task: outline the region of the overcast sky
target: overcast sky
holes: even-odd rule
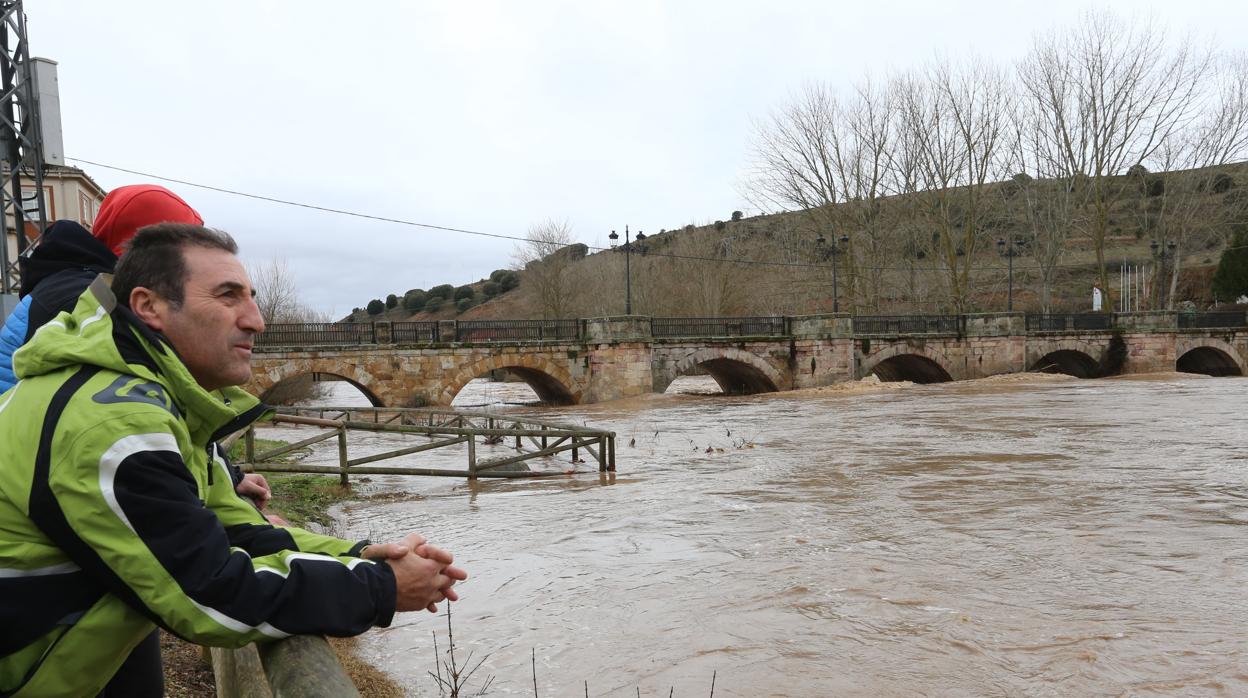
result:
[[[1147,12],[1178,34],[1190,30],[1226,49],[1248,49],[1248,4],[1240,0],[1129,1],[1037,0],[874,2],[698,0],[428,2],[387,0],[360,2],[225,0],[192,3],[163,0],[27,0],[30,53],[58,61],[66,155],[122,168],[293,201],[442,226],[513,236],[548,218],[569,221],[579,242],[605,247],[610,229],[656,230],[728,218],[734,209],[752,211],[740,192],[753,124],[813,79],[847,88],[862,77],[918,67],[937,54],[985,56],[1010,63],[1024,55],[1034,31],[1073,24],[1088,7],[1112,6],[1128,17]],[[514,242],[317,212],[162,182],[185,197],[211,224],[235,234],[247,263],[285,258],[308,305],[338,316],[394,291],[474,281],[511,264]],[[74,161],[107,188],[153,179]]]

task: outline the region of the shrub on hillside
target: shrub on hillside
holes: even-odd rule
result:
[[[444,298],[440,296],[433,296],[428,298],[423,308],[425,312],[433,313],[441,309],[445,302]]]
[[[1229,247],[1223,252],[1212,280],[1212,290],[1217,298],[1233,302],[1238,298],[1248,294],[1248,228],[1242,225],[1237,227]]]
[[[418,312],[424,308],[428,297],[424,291],[419,289],[414,289],[407,292],[404,297],[403,301],[403,305],[406,311],[414,313]]]
[[[378,315],[385,310],[385,305],[380,299],[373,299],[367,304],[366,308],[368,315]]]
[[[1160,176],[1155,176],[1144,179],[1145,194],[1149,197],[1158,197],[1165,193],[1165,180]]]
[[[475,290],[469,285],[464,285],[455,289],[453,297],[455,301],[462,301],[460,300],[471,298],[475,296]]]
[[[507,292],[517,287],[520,283],[519,275],[514,271],[508,271],[497,280],[500,286],[501,292]]]
[[[392,293],[387,296],[385,303],[386,309],[393,309],[398,306],[399,300],[397,296]]]
[[[437,297],[445,299],[450,299],[455,290],[453,285],[449,284],[443,284],[432,287],[428,292],[429,297]]]
[[[734,210],[731,215],[731,219],[733,222],[742,220],[743,216],[743,212],[739,210]]]
[[[492,298],[498,295],[501,290],[501,285],[494,281],[487,281],[482,288],[483,295],[487,298]]]
[[[456,308],[461,313],[479,304],[478,298],[470,297],[466,297],[459,300],[456,304]]]
[[[489,280],[497,283],[501,281],[501,277],[511,272],[510,270],[504,269],[493,270],[489,277]]]

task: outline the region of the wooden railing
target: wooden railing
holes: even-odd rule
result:
[[[251,644],[239,649],[212,648],[208,650],[213,669],[217,695],[221,698],[280,698],[284,696],[297,696],[309,698],[352,698],[361,695],[324,637],[300,635],[261,645]]]

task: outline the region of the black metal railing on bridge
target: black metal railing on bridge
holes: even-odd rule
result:
[[[298,347],[324,345],[356,345],[377,343],[374,323],[274,323],[267,326],[264,332],[256,336],[255,343],[260,346],[281,346]]]
[[[396,343],[406,343],[410,342],[423,343],[432,343],[440,341],[439,323],[435,321],[425,321],[423,322],[395,322],[391,324],[391,333],[392,341]]]
[[[1238,328],[1248,326],[1248,315],[1243,311],[1211,311],[1209,312],[1179,312],[1178,317],[1178,328]]]
[[[1107,313],[1078,313],[1074,314],[1026,314],[1026,332],[1052,332],[1086,330],[1107,330],[1112,328],[1112,316]]]
[[[852,318],[854,334],[871,335],[934,334],[959,334],[962,326],[962,316],[954,315],[909,315],[905,316],[856,316]]]
[[[470,320],[456,322],[455,342],[528,341],[555,340],[575,340],[581,337],[583,323],[579,320]]]
[[[768,336],[780,336],[787,333],[785,317],[736,317],[734,318],[651,318],[651,335],[657,338],[692,337]]]

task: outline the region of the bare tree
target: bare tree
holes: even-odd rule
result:
[[[1041,131],[1051,142],[1042,151],[1054,161],[1048,166],[1068,177],[1087,176],[1089,201],[1092,209],[1088,229],[1096,254],[1100,283],[1107,289],[1105,247],[1111,208],[1121,195],[1124,183],[1118,177],[1150,157],[1159,147],[1189,120],[1198,103],[1201,80],[1210,66],[1209,53],[1198,51],[1189,38],[1172,45],[1163,32],[1151,24],[1127,24],[1108,12],[1089,11],[1073,30],[1039,36],[1018,69],[1021,80],[1034,103],[1041,107],[1045,124]]]
[[[1004,74],[995,67],[979,60],[957,70],[949,61],[939,61],[925,71],[898,80],[896,89],[900,115],[899,160],[910,163],[912,176],[900,182],[915,189],[906,193],[915,198],[920,219],[932,232],[937,261],[945,273],[949,305],[958,312],[966,312],[971,294],[976,253],[988,240],[985,231],[996,204],[986,193],[990,184],[1002,178],[1006,170],[1007,128],[1011,104]]]
[[[1155,285],[1159,290],[1164,282],[1170,287],[1165,295],[1167,308],[1173,308],[1184,254],[1202,247],[1212,247],[1229,240],[1232,223],[1239,221],[1244,212],[1242,197],[1227,198],[1221,195],[1226,191],[1218,182],[1218,167],[1242,160],[1248,152],[1248,62],[1243,54],[1226,57],[1220,62],[1197,118],[1169,134],[1148,160],[1152,170],[1166,174],[1147,175],[1143,167],[1136,170],[1140,198],[1137,210],[1144,230],[1152,241],[1165,250],[1169,263],[1165,266],[1169,276]]]
[[[297,286],[285,259],[277,258],[251,267],[249,274],[256,292],[256,301],[262,316],[266,324],[279,323],[327,322],[329,317],[307,306],[300,300]]]
[[[826,263],[844,264],[846,294],[860,306],[876,309],[881,295],[885,262],[896,251],[895,223],[886,216],[887,211],[881,206],[893,133],[890,94],[865,80],[848,101],[839,101],[828,86],[814,83],[768,121],[757,125],[753,148],[754,160],[753,173],[745,188],[748,196],[761,207],[797,212],[807,220],[807,228],[779,239],[786,261],[809,261],[812,255]],[[833,257],[830,248],[812,250],[811,241],[819,235],[837,245],[838,238],[849,233],[849,250]]]
[[[834,224],[833,205],[839,202],[841,189],[834,166],[834,134],[839,108],[831,91],[824,85],[810,84],[788,104],[772,115],[768,122],[756,124],[752,152],[754,161],[751,176],[744,187],[744,193],[759,209],[801,212],[809,219],[813,231],[831,230]]]
[[[330,318],[306,305],[300,300],[297,286],[285,259],[277,258],[253,266],[248,270],[256,295],[256,300],[262,317],[267,325],[278,323],[296,323],[329,322]],[[271,389],[265,396],[266,401],[272,404],[292,404],[326,396],[327,392],[325,384],[314,382],[314,376],[307,374],[286,380]]]
[[[1064,167],[1057,139],[1043,105],[1025,91],[1014,111],[1010,153],[1011,167],[1015,173],[1010,183],[1002,187],[1008,203],[1022,213],[1026,228],[1020,236],[1023,242],[1021,253],[1031,258],[1038,267],[1041,285],[1039,298],[1042,312],[1050,312],[1052,308],[1052,292],[1060,264],[1066,251],[1071,231],[1080,223],[1087,187],[1081,185],[1082,179]]]
[[[585,255],[587,248],[583,245],[574,244],[572,230],[568,222],[550,219],[530,227],[526,235],[527,240],[514,251],[516,266],[524,271],[522,285],[528,285],[536,297],[536,302],[543,319],[564,319],[572,309],[575,286],[568,273],[574,263]]]

